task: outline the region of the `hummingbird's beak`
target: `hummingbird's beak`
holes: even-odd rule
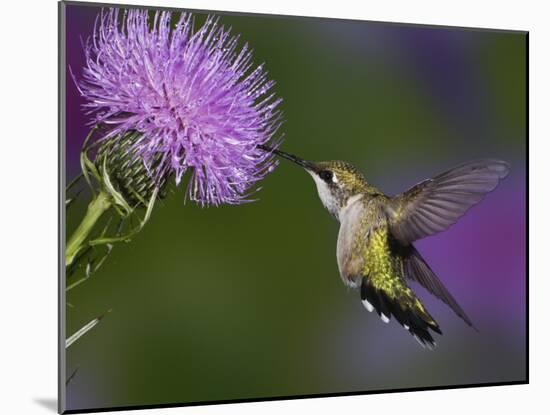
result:
[[[313,164],[307,161],[296,156],[268,146],[262,145],[257,146],[264,151],[271,152],[279,156],[295,163],[307,170],[313,170]]]

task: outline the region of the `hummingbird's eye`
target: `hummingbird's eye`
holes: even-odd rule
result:
[[[319,177],[326,182],[331,182],[333,177],[333,173],[331,171],[327,170],[324,170],[319,172]]]

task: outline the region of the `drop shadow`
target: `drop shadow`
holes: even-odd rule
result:
[[[55,413],[57,413],[57,399],[53,398],[35,398],[34,401],[37,404]]]

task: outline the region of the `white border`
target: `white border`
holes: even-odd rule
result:
[[[1,239],[0,272],[2,284],[0,305],[2,313],[1,369],[2,389],[1,411],[7,413],[54,413],[45,402],[55,406],[57,366],[56,356],[57,334],[57,74],[57,3],[53,0],[5,1],[0,25],[2,85],[0,96],[2,105],[0,179],[2,183],[0,219]],[[548,295],[550,288],[546,263],[548,226],[547,199],[549,177],[545,165],[550,139],[547,108],[550,40],[549,14],[543,2],[525,1],[407,1],[365,2],[346,0],[333,2],[278,0],[263,3],[249,0],[149,1],[131,0],[134,4],[308,16],[336,17],[357,19],[530,30],[530,170],[531,184],[530,229],[531,347],[531,386],[521,386],[315,399],[142,411],[138,413],[246,414],[293,412],[330,413],[342,412],[351,413],[461,414],[486,412],[515,415],[539,407],[546,407],[549,379]]]

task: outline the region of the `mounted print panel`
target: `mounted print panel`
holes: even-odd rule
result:
[[[61,247],[60,272],[60,412],[140,408],[527,383],[527,80],[528,36],[526,32],[329,19],[60,2]]]

